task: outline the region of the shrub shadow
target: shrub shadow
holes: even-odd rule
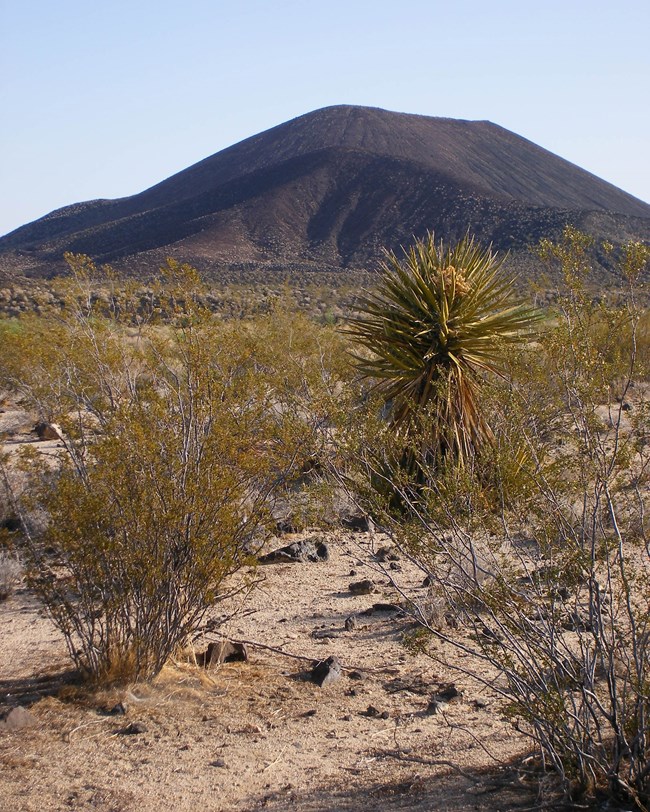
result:
[[[387,781],[354,780],[361,770],[342,773],[340,782],[304,792],[288,786],[281,790],[251,800],[251,810],[261,809],[278,812],[292,808],[304,812],[450,812],[485,812],[526,810],[561,809],[557,802],[548,806],[540,803],[535,786],[520,783],[517,769],[513,767],[455,774],[447,774],[425,779],[420,778],[415,763],[412,778]]]
[[[27,707],[39,701],[44,697],[57,695],[64,686],[77,685],[82,684],[82,678],[79,672],[75,670],[68,670],[57,673],[39,676],[35,675],[23,678],[4,680],[0,680],[0,713],[19,705]]]

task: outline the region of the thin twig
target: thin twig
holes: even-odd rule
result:
[[[420,764],[428,766],[441,766],[448,767],[477,785],[481,784],[481,780],[472,775],[453,762],[442,759],[428,759],[421,757],[408,755],[398,750],[386,750],[380,751],[382,756],[395,758],[396,759]]]
[[[294,659],[311,663],[317,662],[320,659],[316,656],[310,656],[295,654],[273,646],[255,641],[243,639],[233,639],[219,632],[210,632],[221,638],[229,640],[233,643],[238,644],[245,645],[266,650]],[[342,666],[343,670],[348,671],[362,671],[366,673],[383,673],[392,674],[399,673],[399,669],[387,667],[382,667],[372,668],[353,665]]]
[[[262,772],[264,772],[269,769],[276,764],[277,764],[284,754],[286,750],[286,746],[285,748],[283,748],[275,759],[263,768]]]
[[[63,740],[67,742],[71,740],[72,736],[75,732],[79,730],[87,727],[94,724],[98,724],[103,722],[110,721],[110,717],[105,719],[94,720],[81,724],[77,726],[68,732],[63,734]]]

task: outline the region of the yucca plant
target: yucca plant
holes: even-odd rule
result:
[[[400,259],[394,252],[386,252],[376,290],[363,296],[358,305],[358,314],[349,321],[348,332],[368,353],[354,355],[361,373],[377,381],[377,387],[391,407],[391,425],[406,439],[419,436],[426,448],[420,448],[428,464],[453,463],[462,466],[494,437],[481,406],[481,386],[486,373],[499,373],[505,346],[528,339],[541,315],[538,311],[516,301],[512,278],[502,274],[503,259],[468,236],[456,244],[447,246],[428,233],[425,238],[416,240]]]

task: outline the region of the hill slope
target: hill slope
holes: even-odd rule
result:
[[[47,275],[60,267],[63,251],[83,252],[100,261],[135,270],[151,269],[171,255],[218,274],[231,267],[294,268],[312,271],[373,266],[382,246],[396,248],[430,228],[444,238],[457,238],[469,229],[498,248],[518,250],[546,235],[555,236],[567,221],[614,242],[633,237],[650,240],[650,206],[521,137],[485,120],[475,122],[401,114],[372,108],[337,106],[315,111],[251,137],[200,162],[137,195],[121,199],[88,201],[60,209],[0,239],[0,269]]]

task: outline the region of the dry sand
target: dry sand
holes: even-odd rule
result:
[[[525,754],[529,743],[503,717],[496,693],[454,670],[469,662],[451,648],[438,645],[437,660],[410,652],[404,643],[416,628],[409,617],[384,611],[362,614],[375,604],[397,598],[386,576],[398,577],[417,595],[423,575],[404,560],[396,563],[400,570],[384,570],[372,554],[382,540],[364,533],[312,531],[328,542],[330,559],[319,563],[274,564],[258,568],[262,581],[241,613],[219,626],[219,631],[233,639],[253,641],[310,659],[302,660],[250,645],[248,662],[223,664],[210,672],[184,660],[169,664],[154,683],[94,693],[72,683],[65,641],[24,586],[0,606],[0,713],[20,704],[29,708],[34,724],[16,731],[0,731],[0,812],[50,812],[54,810],[99,810],[103,812],[154,812],[194,810],[506,810],[535,806],[534,795],[513,764]],[[320,688],[308,679],[310,661],[337,655],[345,668],[342,679]],[[434,713],[427,708],[439,685],[454,683],[462,695]],[[29,429],[25,415],[4,411],[0,421],[19,435]],[[378,583],[377,593],[352,595],[348,584],[367,576]],[[221,605],[213,618],[218,621],[238,607]],[[200,654],[215,636],[207,635],[194,643]],[[123,716],[109,713],[120,701],[126,707]],[[141,733],[121,733],[130,724],[140,725]],[[356,628],[345,630],[345,619],[353,614]],[[288,536],[274,540],[275,547],[295,539]],[[56,442],[42,447],[55,454]]]
[[[410,619],[387,612],[361,613],[375,603],[392,599],[392,590],[354,597],[346,587],[361,575],[384,581],[367,560],[371,538],[362,534],[329,534],[330,561],[314,564],[269,565],[260,570],[264,579],[249,605],[250,614],[230,620],[221,630],[234,639],[252,640],[318,660],[335,653],[347,669],[339,681],[321,688],[306,679],[310,663],[251,646],[249,662],[224,664],[209,672],[184,662],[170,665],[153,684],[90,694],[64,682],[68,663],[64,641],[27,591],[21,590],[0,606],[0,703],[28,705],[36,721],[33,727],[0,735],[0,810],[98,809],[106,812],[271,809],[338,810],[510,809],[531,804],[526,794],[515,790],[516,772],[495,766],[525,752],[526,744],[501,715],[497,695],[453,670],[459,654],[440,649],[447,666],[407,651],[402,640],[414,629]],[[463,694],[435,714],[426,710],[439,684],[453,682]],[[130,736],[118,733],[133,721],[143,724],[147,732]],[[125,716],[105,713],[121,701],[127,706]],[[345,632],[344,620],[354,613],[357,627]],[[204,650],[208,638],[196,642],[197,653]],[[371,705],[380,715],[367,715]]]

